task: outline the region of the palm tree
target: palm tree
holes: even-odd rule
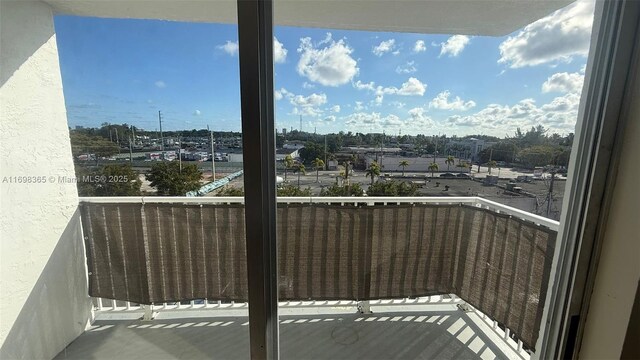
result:
[[[319,171],[321,168],[324,169],[325,165],[324,161],[318,158],[316,158],[312,163],[315,168],[316,172],[316,182],[319,182]]]
[[[284,159],[285,175],[284,180],[286,183],[287,179],[287,175],[288,169],[292,168],[294,164],[294,161],[291,155],[289,154],[290,155],[286,155]]]
[[[429,165],[428,170],[431,171],[432,175],[432,178],[434,178],[434,172],[439,170],[439,167],[437,163],[434,162]]]
[[[453,156],[449,155],[445,161],[445,162],[447,165],[447,170],[448,172],[451,164],[452,166],[455,162],[455,158]]]
[[[493,168],[497,166],[497,162],[494,160],[492,160],[487,163],[488,169],[488,173],[491,174],[492,167]]]
[[[349,178],[350,172],[349,167],[351,166],[352,162],[356,160],[355,156],[353,155],[352,155],[349,160],[344,161],[343,165],[344,165],[345,170],[343,175],[345,182],[348,187],[349,184]]]
[[[294,169],[298,174],[298,181],[297,179],[298,185],[297,183],[299,189],[300,187],[300,177],[301,173],[306,175],[306,169],[304,165],[305,164],[300,163],[298,164],[296,164]]]
[[[369,166],[366,171],[366,176],[371,177],[371,183],[373,186],[375,176],[379,176],[381,171],[380,167],[377,162],[373,161]]]
[[[409,165],[408,161],[407,160],[403,160],[399,162],[399,167],[402,167],[403,171],[402,169],[402,175],[404,178],[405,174],[405,167]]]

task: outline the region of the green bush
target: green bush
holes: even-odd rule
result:
[[[78,192],[80,196],[137,196],[141,195],[141,182],[138,172],[134,170],[130,164],[110,164],[97,169],[92,169],[81,166],[76,166],[76,172]]]
[[[418,188],[416,184],[399,181],[392,180],[388,181],[378,181],[376,182],[368,188],[367,193],[368,196],[416,196]]]
[[[161,196],[183,196],[188,192],[197,190],[201,187],[200,180],[202,177],[202,173],[195,164],[183,165],[181,171],[176,160],[171,162],[158,162],[152,165],[151,169],[146,175],[146,179],[151,182],[151,186],[157,188],[157,194]]]
[[[329,197],[336,196],[334,197],[349,196],[354,196],[359,197],[364,195],[364,192],[362,188],[359,183],[355,183],[348,186],[340,186],[336,184],[330,186],[325,188],[321,190],[320,196],[325,196]]]
[[[301,189],[296,186],[292,185],[284,185],[277,188],[277,196],[286,197],[302,197],[311,196],[311,190],[308,186],[306,189]]]
[[[216,194],[216,196],[226,197],[227,196],[233,197],[234,196],[244,196],[244,193],[243,188],[236,187],[232,186],[225,186],[219,190]]]

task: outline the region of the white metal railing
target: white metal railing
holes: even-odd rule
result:
[[[279,302],[279,307],[286,308],[302,308],[309,307],[318,308],[349,307],[360,308],[374,306],[393,306],[416,305],[445,304],[457,304],[463,301],[453,294],[399,299],[385,299],[365,301],[347,300],[325,300],[303,301],[285,301]],[[248,303],[242,302],[233,302],[209,301],[205,299],[199,299],[186,302],[173,302],[157,303],[150,306],[154,312],[163,311],[190,310],[225,309],[239,309],[248,308]],[[118,301],[110,299],[94,298],[95,306],[95,310],[101,312],[141,312],[145,310],[147,305],[143,305],[125,301]]]
[[[277,197],[277,203],[294,204],[308,203],[313,204],[365,204],[369,205],[380,204],[462,204],[479,207],[525,220],[547,227],[557,232],[559,228],[559,222],[545,217],[479,197],[354,197],[313,197]],[[165,197],[153,196],[151,197],[81,197],[79,202],[96,203],[166,203],[195,204],[244,204],[244,197]]]
[[[364,197],[277,197],[278,203],[291,204],[360,204],[365,205],[384,204],[429,204],[442,205],[461,204],[478,207],[499,213],[505,214],[544,226],[557,232],[560,225],[557,221],[479,197]],[[354,301],[292,301],[280,302],[279,306],[283,308],[299,309],[307,307],[352,307],[364,313],[370,312],[371,306],[380,306],[446,304],[444,303],[464,305],[461,309],[468,309],[477,315],[520,356],[525,359],[530,356],[523,348],[522,342],[512,336],[508,328],[502,329],[496,321],[492,320],[485,314],[465,303],[454,295],[448,295],[389,300]],[[200,300],[192,300],[185,304],[180,302],[155,304],[150,306],[141,305],[123,301],[96,298],[96,311],[105,313],[140,312],[143,318],[150,320],[156,312],[189,310],[240,309],[248,309],[248,303],[241,303]],[[81,197],[79,202],[92,203],[133,203],[218,204],[244,204],[244,197],[154,197]]]

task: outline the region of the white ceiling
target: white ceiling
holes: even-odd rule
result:
[[[276,25],[319,28],[377,31],[501,36],[510,33],[569,4],[575,0],[382,0],[274,0],[274,20]],[[55,12],[62,14],[99,17],[157,19],[180,21],[226,23],[237,23],[236,10],[236,1],[220,0],[44,0],[53,7]]]

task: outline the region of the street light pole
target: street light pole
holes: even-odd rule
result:
[[[214,140],[213,131],[210,131],[211,155],[212,153],[212,181],[214,181],[216,180],[215,169],[215,149]],[[207,128],[209,131],[209,127],[207,124]]]

